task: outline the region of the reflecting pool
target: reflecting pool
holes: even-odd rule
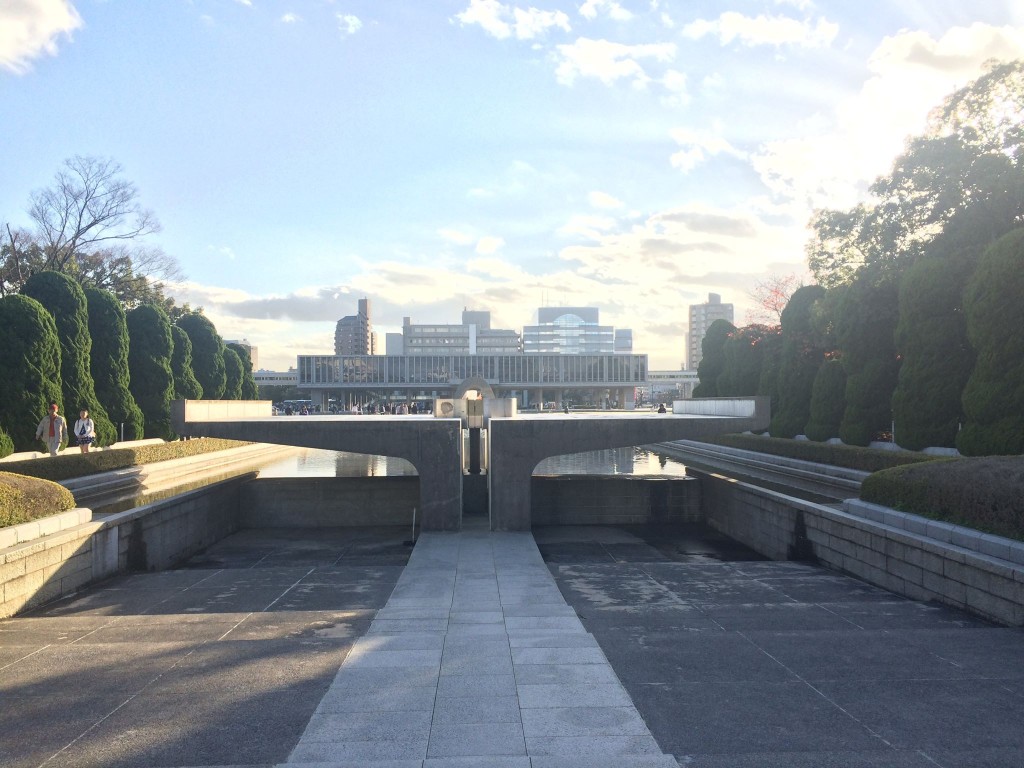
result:
[[[275,460],[259,470],[260,478],[307,477],[359,477],[417,475],[415,468],[407,460],[391,457],[310,449],[303,449],[283,458]],[[686,476],[686,467],[681,462],[646,449],[629,447],[551,457],[541,462],[534,470],[534,475],[593,474],[607,474],[649,476],[653,475]]]

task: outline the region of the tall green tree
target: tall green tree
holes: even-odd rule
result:
[[[1024,453],[1024,332],[1024,303],[1020,300],[1024,293],[1024,227],[1008,233],[985,251],[966,290],[964,303],[969,339],[977,354],[977,361],[964,390],[962,399],[966,420],[957,438],[957,447],[964,455],[1016,455]]]
[[[223,398],[226,382],[226,375],[223,351],[224,345],[212,322],[200,313],[192,313],[178,318],[177,325],[188,335],[192,345],[193,367],[194,373],[202,388],[204,399],[214,400]]]
[[[144,416],[130,391],[129,354],[129,337],[124,310],[112,293],[94,288],[85,288],[88,312],[88,324],[92,345],[90,363],[94,376],[97,395],[116,427],[123,429],[123,440],[142,440],[144,433]]]
[[[79,285],[67,275],[52,271],[45,271],[32,275],[26,282],[21,293],[39,301],[54,317],[61,346],[61,376],[64,408],[73,424],[79,410],[87,408],[94,423],[98,445],[110,445],[117,440],[115,428],[97,394],[91,371],[91,356],[92,342],[88,326],[88,315],[85,294]]]
[[[761,343],[764,349],[762,356],[762,364],[761,373],[757,389],[757,395],[768,397],[770,402],[770,413],[773,414],[777,412],[779,405],[779,388],[778,388],[780,364],[782,352],[781,326],[777,329],[772,329],[772,333],[765,336]]]
[[[822,442],[839,436],[840,426],[845,409],[846,373],[840,360],[835,357],[824,361],[816,373],[811,392],[809,420],[803,431],[810,440]]]
[[[173,351],[171,364],[174,380],[174,399],[183,400],[197,400],[203,398],[203,390],[195,376],[193,369],[191,340],[182,328],[175,325],[171,327],[173,343]]]
[[[0,424],[0,458],[1,458],[11,455],[14,451],[14,445],[12,439],[3,428]]]
[[[126,318],[130,341],[129,352],[130,389],[145,417],[145,438],[175,439],[170,422],[170,405],[174,390],[174,381],[171,369],[172,341],[170,321],[161,309],[153,305],[142,305],[127,313]]]
[[[845,398],[846,405],[838,436],[849,445],[867,446],[879,433],[888,431],[892,424],[892,397],[895,390],[899,367],[894,338],[898,312],[898,295],[896,285],[890,279],[872,280],[868,271],[864,269],[854,282],[844,287],[835,318],[836,332],[843,365],[847,375]]]
[[[243,368],[243,364],[239,356],[233,349],[225,347],[223,353],[226,377],[226,382],[224,390],[221,397],[226,400],[240,400],[242,395],[242,382],[244,374]]]
[[[781,354],[778,371],[778,383],[779,403],[772,415],[770,430],[772,436],[791,438],[801,433],[809,419],[811,392],[818,368],[824,360],[824,348],[815,327],[813,311],[814,307],[825,295],[824,289],[815,284],[796,289],[781,316]]]
[[[231,343],[226,346],[237,354],[242,364],[241,395],[241,400],[254,400],[258,399],[258,389],[253,374],[253,365],[250,353],[248,348],[242,345],[234,343]]]
[[[765,348],[764,339],[773,333],[772,329],[762,325],[748,325],[737,330],[728,337],[723,349],[725,361],[724,369],[718,379],[718,395],[728,397],[752,396],[757,394],[761,375]]]
[[[943,235],[929,247],[927,256],[904,273],[899,290],[899,317],[896,329],[896,347],[902,360],[892,401],[895,440],[901,447],[911,450],[921,450],[927,447],[954,447],[960,425],[964,420],[961,395],[975,363],[975,354],[969,342],[963,307],[964,290],[974,270],[981,247],[969,242],[960,244]]]
[[[41,444],[35,440],[35,429],[46,412],[50,402],[62,403],[61,370],[61,351],[56,324],[52,315],[37,301],[29,296],[15,294],[0,298],[0,376],[0,423],[11,439],[15,451],[41,450]]]
[[[698,385],[694,388],[693,398],[719,397],[718,381],[725,367],[725,358],[724,347],[730,336],[736,329],[734,325],[725,319],[717,319],[709,326],[702,341],[702,356],[698,368]]]

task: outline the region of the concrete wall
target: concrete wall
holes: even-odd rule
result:
[[[239,526],[238,488],[250,475],[223,482],[98,520],[89,520],[54,531],[50,518],[38,521],[36,536],[14,534],[21,541],[0,540],[0,559],[0,618],[69,595],[87,584],[130,570],[159,570],[173,566],[237,530]]]
[[[709,525],[771,558],[812,560],[912,599],[937,601],[1013,626],[1024,626],[1024,544],[890,510],[886,514],[858,509],[859,502],[848,502],[845,510],[806,502],[709,473],[692,472],[702,480],[702,509]]]
[[[306,478],[257,479],[240,486],[241,528],[267,527],[380,526],[392,525],[411,526],[413,509],[418,507],[420,497],[419,478],[415,476],[393,476],[395,477],[333,478],[328,477]]]
[[[700,482],[692,478],[636,478],[625,476],[584,475],[566,475],[562,476],[536,476],[531,479],[532,521],[534,526],[557,525],[601,525],[682,522],[700,521],[702,517],[700,498]]]

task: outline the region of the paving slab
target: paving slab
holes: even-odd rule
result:
[[[530,766],[534,758],[619,755],[618,768],[628,768],[635,757],[664,756],[597,643],[567,605],[529,534],[468,531],[422,534],[389,600],[373,621],[366,636],[356,642],[287,762],[295,766],[314,760],[342,760],[360,757],[369,767],[384,759],[423,757],[423,765]],[[405,735],[391,729],[404,715],[412,725]],[[395,673],[392,677],[366,675],[386,670]],[[353,712],[359,715],[351,724],[344,719]],[[433,690],[433,709],[424,709]],[[344,704],[349,699],[363,699],[360,705]],[[417,692],[402,698],[403,689]]]

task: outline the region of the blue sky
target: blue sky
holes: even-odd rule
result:
[[[285,369],[301,354],[332,354],[334,323],[366,295],[381,339],[408,315],[415,322],[459,322],[462,307],[490,310],[496,327],[522,328],[542,305],[595,305],[604,323],[633,328],[635,344],[655,369],[678,367],[684,358],[687,307],[715,292],[736,305],[737,324],[745,322],[755,284],[771,275],[803,274],[807,222],[814,207],[846,207],[858,202],[945,95],[981,74],[985,60],[1024,57],[1024,4],[1007,0],[950,0],[839,2],[800,0],[525,0],[521,3],[483,0],[0,0],[0,96],[6,117],[0,129],[0,221],[26,227],[29,195],[50,182],[64,159],[77,154],[115,158],[163,227],[147,239],[178,259],[186,279],[170,291],[181,301],[202,306],[225,338],[247,338],[259,348],[260,367]]]

